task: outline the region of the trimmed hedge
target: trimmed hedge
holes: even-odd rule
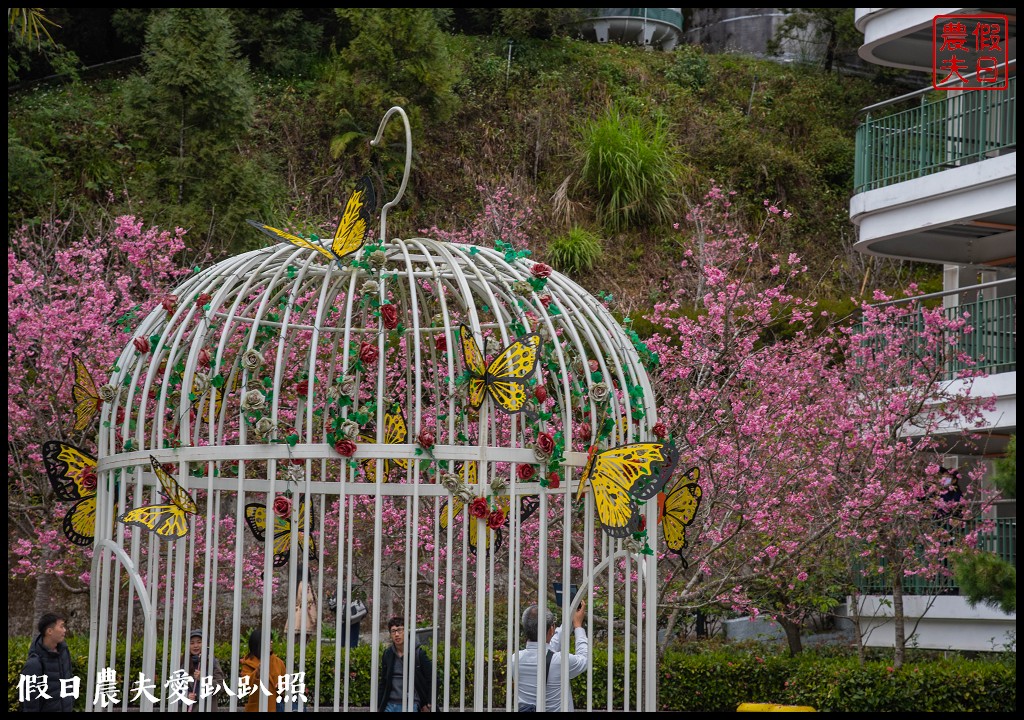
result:
[[[865,712],[878,711],[923,712],[1007,712],[1016,710],[1016,656],[1010,653],[971,659],[957,656],[909,663],[897,671],[887,661],[871,660],[861,666],[856,657],[838,657],[833,649],[824,654],[811,650],[794,657],[732,647],[708,647],[689,645],[685,651],[667,651],[660,665],[659,709],[672,711],[732,712],[743,702],[812,706],[821,711]],[[357,708],[370,706],[370,645],[350,649],[349,705]],[[29,642],[27,638],[8,638],[8,710],[17,711],[18,677],[26,658]],[[607,701],[606,653],[600,648],[593,648],[592,696],[594,709],[605,709]],[[323,648],[320,668],[320,705],[333,707],[335,666],[333,646]],[[87,637],[68,638],[74,673],[84,679],[75,710],[84,710],[88,645]],[[486,684],[496,706],[504,703],[506,684],[504,651],[495,651],[493,675]],[[459,706],[462,669],[455,653],[451,670],[450,705]],[[474,662],[472,648],[466,648],[465,688],[470,692],[476,671],[487,668]],[[572,682],[575,706],[585,710],[587,683],[585,674]],[[216,654],[226,674],[230,674],[230,643],[217,643]],[[623,707],[622,676],[614,678],[612,707]],[[316,669],[311,652],[306,660],[307,686],[314,685]],[[132,667],[141,666],[141,642],[132,645]],[[284,646],[275,642],[275,652],[284,657]],[[615,664],[621,668],[622,656],[618,655]]]

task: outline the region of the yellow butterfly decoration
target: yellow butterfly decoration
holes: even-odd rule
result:
[[[666,543],[670,550],[681,556],[683,550],[687,545],[685,530],[694,520],[701,500],[702,491],[698,484],[700,475],[698,468],[693,467],[678,477],[671,489],[658,495],[659,517]]]
[[[496,550],[501,547],[503,540],[503,534],[500,529],[494,530],[487,527],[486,521],[474,517],[469,519],[468,528],[468,543],[471,550],[476,553],[479,542],[479,536],[482,530],[485,535],[485,552],[491,551],[492,545]],[[440,529],[445,532],[449,525],[455,521],[461,513],[465,504],[459,496],[453,496],[440,511]],[[456,469],[458,474],[463,475],[465,484],[472,486],[477,485],[478,469],[477,462],[469,462]],[[506,525],[509,505],[508,496],[497,498],[497,504],[506,510]]]
[[[384,416],[384,444],[405,444],[408,440],[408,426],[399,405],[394,405],[391,410],[387,411]],[[384,459],[382,480],[386,482],[392,470],[397,467],[407,471],[409,464],[408,459]],[[363,467],[367,480],[371,481],[375,478],[376,468],[376,459],[363,460]],[[360,435],[358,440],[362,443],[377,443],[376,435]]]
[[[48,441],[43,444],[43,460],[48,478],[57,498],[62,501],[73,501],[74,503],[64,517],[62,524],[63,532],[71,543],[81,546],[90,546],[94,544],[97,494],[96,458],[80,448],[58,441]]]
[[[280,567],[288,564],[290,558],[291,536],[292,523],[290,519],[280,517],[274,514],[273,567]],[[265,505],[260,503],[253,503],[245,505],[245,519],[249,528],[260,543],[265,543],[267,526]],[[297,525],[299,532],[297,541],[300,553],[305,544],[305,509],[304,504],[299,504]],[[313,558],[316,554],[315,539],[310,535],[309,540],[309,556]]]
[[[535,333],[515,341],[503,350],[489,365],[485,364],[484,354],[477,344],[470,329],[462,325],[460,331],[464,362],[470,374],[469,385],[469,403],[475,409],[479,409],[483,402],[485,395],[489,394],[496,404],[508,413],[518,413],[524,409],[527,397],[527,379],[536,371],[540,335]]]
[[[641,529],[641,515],[637,501],[649,500],[657,495],[671,475],[671,469],[678,457],[670,458],[663,454],[664,443],[633,443],[615,447],[598,452],[596,444],[590,448],[576,500],[580,499],[588,486],[593,487],[600,525],[608,535],[618,538],[625,538]],[[664,467],[657,476],[653,475],[652,465],[665,463]]]
[[[376,206],[376,197],[373,185],[369,177],[365,176],[360,179],[355,190],[348,200],[344,211],[329,248],[325,248],[316,236],[311,236],[310,240],[252,220],[246,222],[268,235],[279,240],[285,240],[299,247],[316,251],[330,260],[336,260],[340,263],[343,259],[361,248],[370,230],[370,225]]]
[[[100,409],[102,402],[99,396],[96,384],[83,362],[77,355],[72,355],[72,362],[74,373],[74,383],[72,389],[72,395],[75,416],[74,431],[81,431],[87,428]]]
[[[159,538],[168,540],[181,538],[188,534],[188,514],[198,514],[198,507],[193,497],[169,474],[164,469],[156,458],[151,456],[151,466],[159,481],[169,503],[138,507],[122,514],[118,519],[126,525],[139,526],[155,533]]]

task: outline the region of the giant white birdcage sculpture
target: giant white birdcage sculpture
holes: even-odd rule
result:
[[[203,629],[207,647],[230,640],[232,658],[220,657],[233,690],[248,628],[262,627],[265,649],[274,630],[284,641],[287,671],[304,672],[309,707],[375,707],[384,620],[393,613],[432,646],[438,710],[515,708],[513,652],[524,644],[518,619],[530,603],[548,603],[554,584],[581,589],[561,596],[562,618],[586,599],[593,644],[608,652],[607,676],[575,681],[590,708],[656,709],[656,558],[640,552],[657,519],[655,503],[634,503],[634,516],[611,537],[600,529],[591,492],[582,503],[572,503],[591,445],[612,446],[647,440],[657,419],[640,349],[603,304],[567,278],[499,243],[497,249],[415,238],[387,238],[385,222],[398,196],[381,210],[379,238],[339,261],[314,247],[285,242],[234,257],[190,277],[175,290],[177,303],[146,316],[104,387],[98,464],[97,539],[93,570],[88,694],[93,699],[99,670],[113,668],[121,707],[126,707],[140,673],[160,686],[182,663],[191,628]],[[314,619],[295,618],[296,588],[304,579],[316,598],[344,598],[334,614],[320,601]],[[371,646],[369,662],[358,662],[347,628],[360,602],[370,609],[361,626]],[[532,372],[523,374],[530,350],[537,354]],[[616,676],[625,696],[611,694]],[[610,689],[595,699],[595,682]],[[199,671],[209,675],[208,652]],[[168,707],[166,692],[154,707]]]

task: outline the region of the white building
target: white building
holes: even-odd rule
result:
[[[1015,9],[901,8],[857,8],[854,22],[865,38],[858,55],[869,63],[921,72],[921,90],[867,108],[858,131],[854,195],[849,214],[858,231],[857,250],[872,255],[941,264],[945,275],[941,301],[952,313],[968,305],[975,326],[976,354],[989,377],[975,386],[975,391],[998,396],[997,410],[990,415],[985,442],[979,451],[950,445],[949,463],[953,467],[1003,455],[1010,436],[1016,433],[1016,136]],[[1008,18],[1001,48],[1006,50],[1008,78],[1003,89],[937,91],[932,85],[935,50],[932,23],[937,15],[962,15],[969,24],[971,15],[1002,15]],[[984,606],[972,608],[959,596],[930,597],[922,587],[916,597],[907,597],[908,631],[921,619],[910,645],[923,648],[987,651],[1015,647],[1016,617]],[[1003,501],[993,510],[998,529],[989,549],[1015,564],[1016,534],[1015,501]],[[861,612],[876,619],[866,641],[873,646],[893,646],[892,610],[884,595],[868,596]],[[981,82],[964,70],[970,84]]]

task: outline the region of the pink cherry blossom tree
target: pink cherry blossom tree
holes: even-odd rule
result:
[[[766,201],[763,225],[754,233],[739,232],[728,194],[715,187],[687,217],[686,253],[671,300],[656,307],[651,321],[662,328],[647,344],[661,361],[653,376],[663,404],[662,415],[683,455],[682,467],[699,466],[702,495],[699,510],[687,532],[686,564],[665,562],[663,596],[671,627],[681,613],[719,607],[745,614],[771,613],[786,628],[792,651],[799,651],[799,626],[812,610],[830,609],[849,588],[849,563],[837,564],[831,558],[886,555],[885,573],[942,575],[948,572],[941,560],[972,542],[971,534],[935,521],[935,496],[925,489],[939,464],[940,437],[956,424],[972,424],[985,404],[970,397],[971,362],[949,342],[970,329],[964,318],[948,319],[939,312],[923,313],[924,323],[907,321],[923,314],[914,306],[862,307],[856,332],[850,318],[830,318],[792,289],[807,271],[795,255],[782,256],[765,249],[780,245],[789,213]],[[953,359],[965,368],[957,386],[937,382]],[[981,508],[965,498],[960,517],[964,522]]]
[[[68,237],[68,224],[55,220],[34,228],[23,227],[11,235],[8,252],[8,469],[11,575],[36,578],[35,616],[50,607],[49,594],[55,581],[71,592],[87,591],[90,550],[68,545],[60,526],[69,503],[56,502],[42,463],[41,444],[48,440],[65,440],[95,455],[96,419],[83,432],[74,432],[71,357],[77,353],[99,386],[105,383],[112,362],[131,339],[136,322],[160,302],[175,302],[166,294],[188,270],[183,262],[184,230],[165,231],[129,215],[115,218],[112,225],[80,238]]]

